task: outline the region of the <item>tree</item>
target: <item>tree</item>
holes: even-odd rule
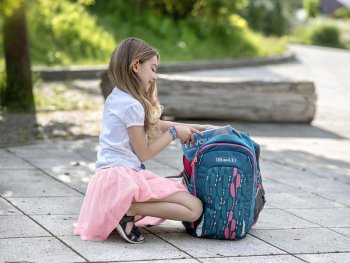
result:
[[[29,43],[27,34],[27,30],[25,10],[25,0],[1,0],[1,12],[4,18],[3,29],[6,75],[6,83],[4,89],[1,93],[1,104],[11,111],[22,111],[31,112],[35,111],[32,80],[31,63],[29,48]]]

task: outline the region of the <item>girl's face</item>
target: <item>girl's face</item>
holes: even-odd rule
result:
[[[142,87],[147,93],[153,82],[157,79],[156,72],[158,65],[158,61],[157,56],[155,56],[147,60],[142,63],[137,62],[133,67],[134,72],[136,73],[141,82]]]

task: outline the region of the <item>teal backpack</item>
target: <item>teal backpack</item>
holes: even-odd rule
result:
[[[203,214],[196,222],[183,222],[187,232],[193,236],[198,237],[231,240],[236,240],[244,238],[253,225],[255,224],[262,209],[265,203],[265,193],[262,184],[259,163],[260,146],[253,141],[247,133],[234,130],[233,135],[221,135],[214,137],[201,146],[196,153],[194,158],[191,163],[184,157],[184,169],[182,173],[183,181],[187,186],[190,193],[199,198],[203,204]]]

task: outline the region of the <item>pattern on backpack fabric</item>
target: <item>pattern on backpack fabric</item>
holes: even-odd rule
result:
[[[209,144],[204,147],[198,152],[197,156],[192,165],[191,177],[188,184],[189,191],[203,201],[203,213],[200,219],[193,223],[183,222],[187,232],[194,236],[221,239],[235,240],[244,238],[257,219],[255,213],[257,192],[262,188],[260,171],[255,155],[254,146],[248,147],[234,143],[220,143]]]

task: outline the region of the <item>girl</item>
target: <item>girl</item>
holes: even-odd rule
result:
[[[99,139],[100,147],[97,157],[96,173],[90,180],[74,233],[81,236],[85,240],[104,240],[116,228],[120,235],[127,241],[131,243],[143,243],[144,238],[134,223],[140,226],[159,224],[164,219],[168,219],[191,222],[196,220],[202,215],[202,204],[200,200],[189,193],[183,184],[156,175],[150,171],[144,169],[142,162],[149,160],[163,150],[169,143],[178,138],[189,144],[193,138],[193,133],[201,134],[200,130],[212,128],[208,125],[190,125],[164,121],[160,120],[161,107],[157,98],[156,81],[156,71],[159,61],[159,55],[157,51],[141,40],[134,38],[129,38],[121,42],[113,52],[108,69],[108,75],[115,87],[105,102],[102,129]]]

